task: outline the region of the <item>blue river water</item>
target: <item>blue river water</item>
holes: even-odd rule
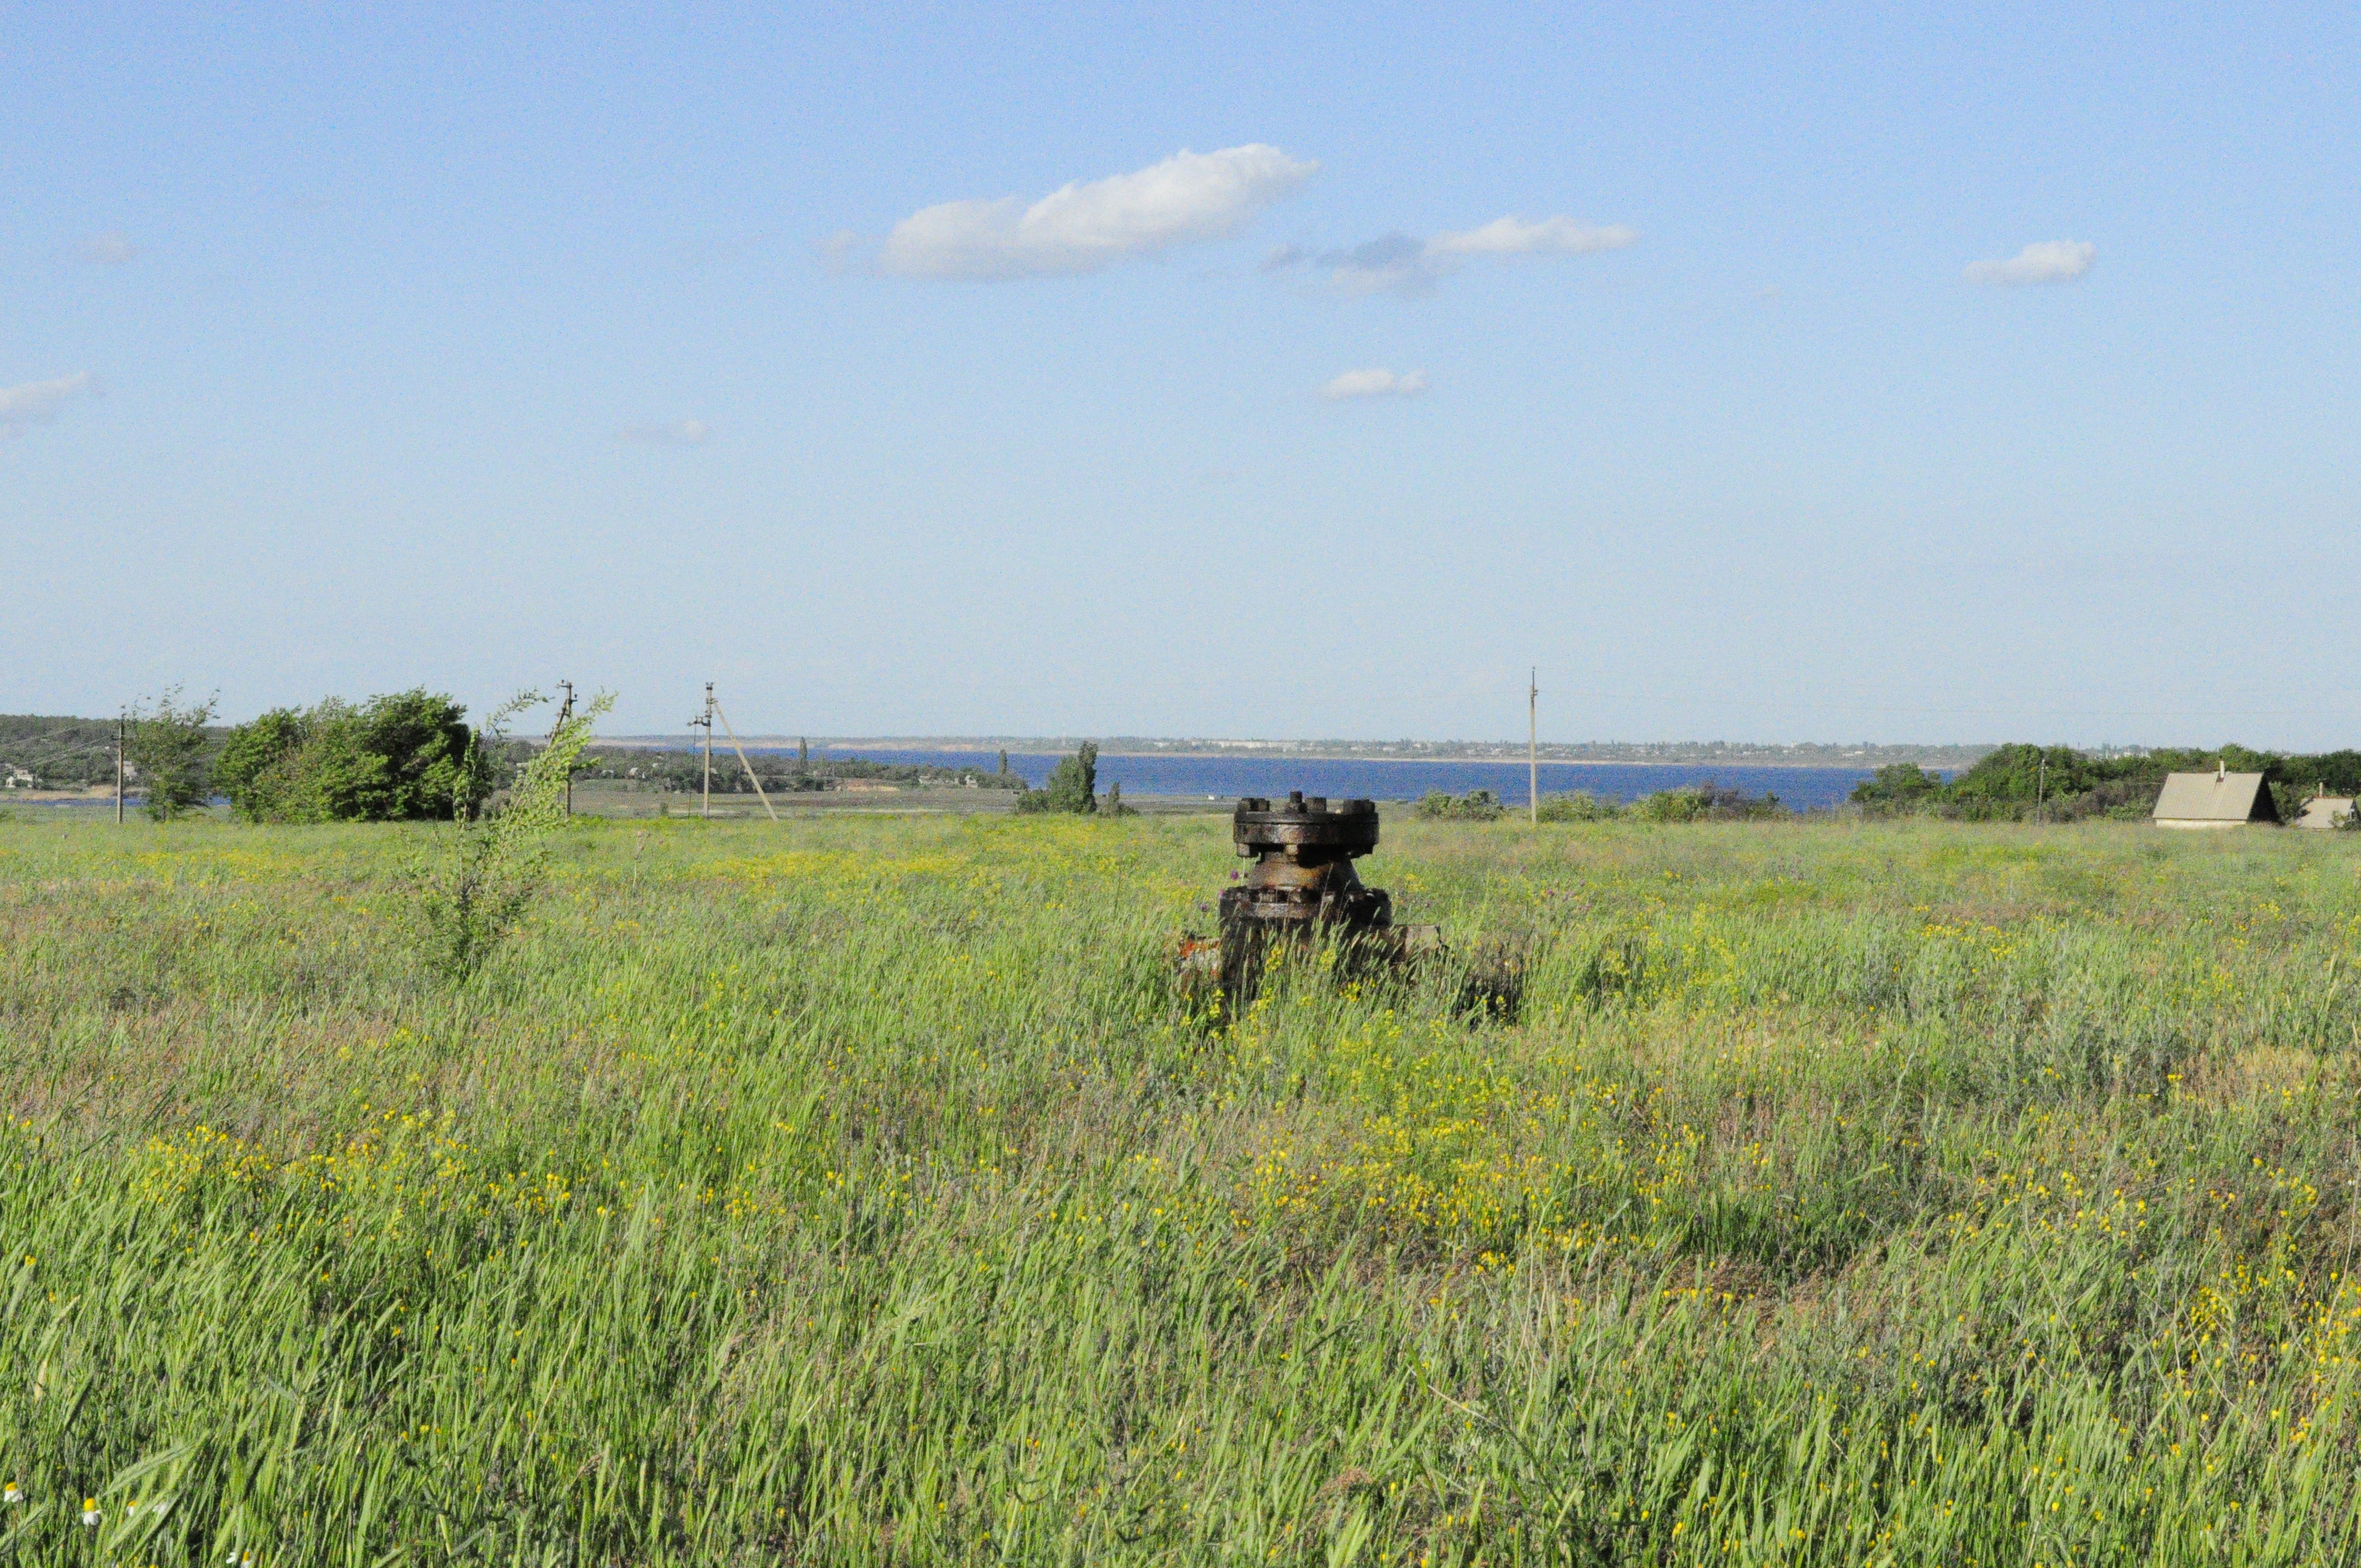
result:
[[[1334,798],[1364,797],[1389,801],[1414,800],[1431,791],[1492,790],[1503,803],[1522,805],[1527,797],[1527,769],[1524,763],[1492,762],[1431,762],[1101,755],[1096,781],[1102,794],[1118,782],[1126,795],[1229,801],[1242,795],[1283,796],[1291,790]],[[1543,762],[1539,766],[1542,795],[1579,791],[1620,801],[1707,782],[1752,795],[1773,795],[1792,809],[1827,809],[1843,803],[1871,770],[1823,767],[1730,767]],[[997,767],[997,752],[830,748],[818,753],[829,757],[989,770]],[[1036,788],[1042,785],[1061,758],[1059,754],[1011,753],[1009,766]],[[113,808],[110,795],[51,803],[87,808]],[[779,755],[785,748],[750,747],[750,751]],[[139,810],[143,798],[136,793],[128,797],[127,809]],[[214,797],[206,804],[225,806],[226,797]]]
[[[1098,760],[1097,786],[1102,794],[1119,782],[1126,796],[1193,796],[1224,800],[1243,795],[1282,796],[1292,790],[1334,798],[1416,799],[1431,791],[1491,790],[1505,803],[1524,803],[1528,794],[1528,770],[1523,762],[1272,759],[1226,756],[1103,756]],[[1791,808],[1828,808],[1843,802],[1872,770],[1820,767],[1741,767],[1542,762],[1539,769],[1543,796],[1579,790],[1622,802],[1667,789],[1709,782],[1755,796],[1772,793]],[[997,766],[996,752],[827,748],[819,755],[890,762],[992,769]],[[1060,759],[1057,755],[1010,753],[1009,766],[1038,788]]]

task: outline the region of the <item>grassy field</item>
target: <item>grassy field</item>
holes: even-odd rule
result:
[[[1356,991],[1301,968],[1226,1028],[1173,995],[1165,955],[1235,865],[1219,819],[581,823],[539,916],[474,980],[455,988],[419,966],[398,872],[427,833],[19,818],[0,823],[0,1544],[11,1563],[2342,1563],[2361,1560],[2356,1409],[2361,845],[2344,836],[1828,824],[1544,828],[1399,823],[1364,871],[1408,918],[1528,947],[1532,983],[1514,1023],[1455,1016],[1449,974]]]

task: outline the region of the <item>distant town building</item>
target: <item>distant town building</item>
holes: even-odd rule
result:
[[[2335,828],[2353,815],[2355,804],[2354,797],[2339,797],[2318,794],[2305,803],[2302,812],[2293,826],[2303,829],[2327,830]]]
[[[2263,773],[2228,773],[2219,762],[2214,773],[2175,773],[2168,775],[2153,813],[2153,819],[2159,828],[2188,829],[2232,828],[2256,823],[2279,825],[2281,819]]]

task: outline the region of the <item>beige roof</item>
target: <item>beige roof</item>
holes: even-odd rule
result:
[[[2295,826],[2305,828],[2328,829],[2336,828],[2338,818],[2351,816],[2354,809],[2354,798],[2320,795],[2307,802]]]
[[[2278,822],[2279,818],[2270,793],[2260,773],[2174,773],[2168,776],[2152,815],[2157,821],[2246,822],[2251,821]]]

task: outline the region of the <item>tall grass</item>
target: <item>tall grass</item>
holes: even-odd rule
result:
[[[1218,819],[578,823],[561,835],[549,897],[463,985],[423,967],[398,899],[422,830],[64,823],[0,822],[0,1542],[22,1563],[2335,1563],[2361,1560],[2355,1408],[2359,861],[2345,838],[1945,826],[1396,826],[1369,871],[1404,916],[1529,954],[1524,1011],[1514,1023],[1462,1016],[1448,965],[1397,984],[1339,985],[1300,965],[1226,1028],[1191,1016],[1166,959],[1233,862]]]

